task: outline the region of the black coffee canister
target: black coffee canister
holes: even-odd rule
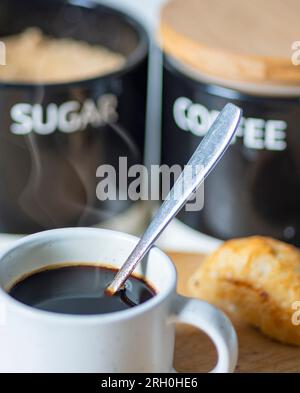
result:
[[[126,63],[119,71],[86,80],[62,83],[40,84],[0,83],[0,122],[1,126],[0,143],[0,232],[11,233],[29,233],[50,228],[79,225],[97,225],[108,221],[127,211],[133,205],[128,201],[100,201],[96,196],[97,179],[96,170],[101,164],[112,165],[118,170],[118,157],[128,157],[128,165],[143,163],[148,44],[148,38],[143,28],[133,19],[125,14],[92,1],[34,0],[3,0],[0,4],[0,36],[6,36],[21,33],[25,28],[33,26],[38,28],[51,37],[79,39],[93,45],[102,45],[126,57]]]
[[[187,1],[173,0],[165,7],[162,14],[161,35],[164,51],[163,115],[162,138],[162,158],[163,164],[184,166],[218,113],[229,101],[243,108],[243,121],[229,150],[205,183],[205,202],[202,212],[181,212],[178,217],[180,221],[201,232],[220,239],[260,234],[271,236],[300,245],[300,130],[300,68],[294,65],[291,58],[291,39],[295,36],[294,9],[300,10],[299,3],[291,0],[288,4],[273,2],[273,7],[281,6],[286,30],[282,40],[275,35],[273,41],[268,41],[266,10],[270,4],[260,4],[255,0],[251,6],[239,7],[236,0],[227,1],[225,14],[239,9],[237,22],[226,19],[220,11],[215,21],[218,31],[211,34],[208,22],[195,23],[200,14],[207,20],[213,20],[213,12],[225,6],[220,0]],[[249,23],[255,21],[255,32],[248,30],[238,31],[247,19]],[[271,23],[281,23],[276,12]]]

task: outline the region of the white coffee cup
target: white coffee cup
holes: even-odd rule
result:
[[[127,310],[101,315],[66,315],[39,310],[23,304],[10,296],[6,291],[14,282],[32,272],[57,263],[96,263],[107,266],[120,267],[136,243],[138,239],[126,234],[107,230],[84,228],[70,228],[47,231],[31,235],[18,241],[0,256],[0,372],[173,372],[173,365],[175,322],[182,322],[197,326],[211,338],[217,348],[218,362],[213,372],[233,372],[237,359],[237,339],[233,326],[227,317],[213,306],[201,301],[182,297],[176,294],[176,270],[169,257],[157,248],[153,248],[143,263],[137,268],[136,273],[143,274],[147,280],[157,290],[157,295],[145,303]]]

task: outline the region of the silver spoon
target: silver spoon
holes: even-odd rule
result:
[[[237,128],[241,117],[241,109],[232,104],[227,104],[214,122],[174,185],[169,194],[159,209],[138,243],[111,283],[106,290],[109,294],[113,295],[120,290],[135,268],[152,246],[159,236],[174,217],[186,203],[209,174],[226,151]]]

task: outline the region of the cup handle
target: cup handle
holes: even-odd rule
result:
[[[224,313],[206,302],[177,295],[173,303],[171,319],[171,323],[184,323],[196,326],[201,330],[208,335],[215,345],[218,353],[218,361],[216,366],[210,373],[229,373],[233,372],[236,366],[238,354],[238,344],[236,332],[231,322]]]

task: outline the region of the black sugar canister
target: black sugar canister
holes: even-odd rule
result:
[[[148,212],[143,203],[136,203],[125,198],[118,198],[120,192],[123,197],[127,190],[117,181],[111,184],[117,195],[115,200],[100,198],[97,191],[100,180],[98,169],[108,165],[116,169],[118,179],[120,157],[127,157],[128,165],[143,164],[144,154],[145,127],[148,63],[148,36],[145,30],[134,18],[117,10],[89,0],[76,1],[66,0],[1,0],[0,5],[0,37],[4,39],[11,36],[18,37],[30,28],[37,29],[51,41],[50,49],[54,40],[67,42],[73,47],[74,43],[95,49],[103,46],[113,52],[123,56],[124,62],[121,67],[102,74],[95,74],[78,78],[69,77],[75,70],[66,71],[65,80],[43,81],[50,64],[39,63],[44,66],[39,69],[40,81],[0,80],[0,174],[1,178],[0,199],[0,233],[17,234],[27,234],[53,228],[75,226],[97,226],[137,233],[143,229],[148,217]],[[9,71],[16,60],[7,48],[8,59],[6,67]],[[52,67],[57,68],[60,63],[54,59]],[[44,59],[30,58],[33,63]],[[29,49],[34,43],[28,41]]]
[[[300,26],[297,19],[300,12],[300,3],[296,0],[267,0],[263,2],[256,0],[244,2],[242,8],[239,0],[173,0],[164,7],[161,14],[160,39],[164,53],[162,149],[162,163],[170,165],[186,163],[220,110],[230,101],[243,109],[243,120],[234,140],[227,153],[206,181],[204,189],[205,195],[204,208],[199,212],[182,211],[178,217],[181,222],[196,230],[220,239],[260,234],[270,236],[300,245],[300,68],[299,54]]]

